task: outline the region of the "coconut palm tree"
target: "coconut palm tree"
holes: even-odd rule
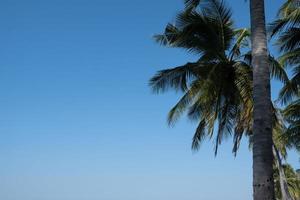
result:
[[[300,150],[300,102],[299,98],[300,94],[300,31],[300,0],[287,0],[280,9],[278,13],[278,19],[271,24],[269,28],[272,36],[278,35],[277,44],[282,54],[279,59],[282,66],[289,67],[292,69],[293,75],[290,81],[286,82],[282,89],[280,93],[280,97],[281,101],[285,104],[290,103],[283,112],[283,116],[284,115],[289,126],[286,133],[285,138],[289,143],[292,146],[296,147],[296,149]]]
[[[265,199],[274,199],[273,165],[272,144],[273,146],[272,135],[272,111],[270,85],[270,73],[267,46],[267,42],[264,7],[264,0],[250,0],[251,31],[252,60],[253,74],[253,149],[253,184],[254,200]],[[188,7],[194,7],[199,4],[202,0],[186,0]]]
[[[193,149],[198,149],[202,141],[207,137],[212,138],[216,132],[215,141],[215,153],[217,153],[218,147],[222,140],[231,134],[234,127],[235,129],[235,145],[234,152],[238,148],[239,142],[244,132],[250,134],[251,125],[252,103],[251,85],[252,81],[252,73],[251,68],[245,57],[241,55],[241,48],[247,44],[248,30],[244,29],[235,30],[233,26],[233,22],[231,18],[231,11],[221,1],[202,1],[201,5],[192,9],[187,9],[177,16],[176,25],[168,24],[164,34],[155,36],[156,40],[164,45],[177,48],[182,48],[199,55],[199,59],[195,62],[189,62],[184,65],[160,71],[150,80],[150,84],[154,91],[159,92],[163,92],[169,89],[181,90],[184,94],[177,104],[172,108],[169,114],[168,119],[169,125],[174,124],[183,113],[187,112],[189,118],[198,122],[198,126],[194,134],[192,146]],[[217,128],[218,130],[214,132],[215,122],[218,122]]]
[[[214,138],[215,146],[215,153],[217,153],[218,147],[224,139],[233,134],[234,142],[233,152],[236,152],[243,134],[252,135],[253,115],[253,69],[250,63],[255,64],[257,72],[260,73],[256,65],[261,63],[257,59],[258,54],[253,54],[249,53],[249,41],[250,31],[246,29],[234,29],[233,22],[230,9],[226,7],[223,1],[215,0],[185,0],[186,9],[176,17],[176,24],[168,24],[164,33],[155,37],[157,41],[163,45],[176,48],[182,48],[199,56],[198,60],[194,62],[189,62],[183,65],[160,71],[150,80],[150,85],[155,92],[164,92],[169,89],[183,92],[183,96],[175,106],[170,111],[168,117],[168,122],[171,126],[177,121],[180,116],[186,113],[191,120],[196,120],[198,123],[193,139],[192,148],[197,150],[202,142],[205,138]],[[255,163],[255,182],[254,187],[255,199],[268,199],[274,196],[273,183],[272,134],[263,134],[254,135],[253,140],[253,144],[256,148],[254,157]],[[268,69],[264,70],[264,76],[267,71],[269,76],[269,65],[271,74],[282,80],[286,81],[287,77],[284,71],[278,63],[276,63],[272,57],[267,55],[267,60],[265,63]],[[271,101],[268,94],[261,93],[261,97],[256,96],[261,104],[263,99],[259,99],[265,96],[268,100],[268,107],[263,104],[263,117],[268,114],[270,106],[270,119],[272,124],[272,112]],[[270,163],[271,165],[271,171],[268,169]],[[257,53],[260,49],[254,48]],[[257,173],[257,170],[264,173]],[[266,138],[266,142],[261,140]],[[268,193],[263,191],[268,189]],[[265,83],[269,82],[264,79]],[[257,85],[261,86],[261,82]],[[217,130],[214,131],[215,126]],[[259,152],[263,153],[258,155]]]
[[[248,61],[245,56],[241,56],[241,48],[247,44],[248,30],[244,29],[234,30],[233,23],[231,17],[231,12],[222,2],[216,1],[201,1],[204,3],[196,9],[188,9],[178,15],[176,25],[168,24],[164,34],[155,36],[157,41],[164,45],[178,48],[182,48],[199,55],[199,59],[195,62],[190,62],[174,68],[160,71],[151,79],[150,84],[154,91],[159,92],[163,92],[169,89],[181,90],[184,94],[177,104],[172,108],[169,114],[168,119],[169,124],[174,124],[183,113],[187,112],[189,118],[199,122],[193,138],[192,149],[198,149],[202,141],[207,137],[213,138],[215,123],[218,122],[218,128],[215,138],[215,153],[217,153],[218,147],[222,140],[232,133],[232,129],[235,128],[235,145],[234,152],[237,148],[243,132],[250,134],[251,124],[252,102],[251,85],[252,81],[251,68]]]
[[[300,22],[300,0],[287,0],[282,6],[279,10],[278,14],[278,18],[274,22],[269,25],[269,30],[272,36],[279,35],[277,44],[280,48],[280,51],[285,53],[283,57],[282,56],[282,61],[288,64],[293,65],[299,63],[299,48],[300,26],[299,28]]]
[[[282,54],[282,55],[279,59],[281,65],[291,67],[293,71],[293,76],[289,82],[284,86],[280,94],[280,98],[283,103],[287,103],[295,98],[299,98],[300,73],[300,11],[300,0],[287,0],[284,4],[280,9],[278,13],[278,19],[269,25],[269,29],[271,33],[271,36],[278,36],[277,43]]]

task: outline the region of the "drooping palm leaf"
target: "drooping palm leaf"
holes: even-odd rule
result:
[[[150,85],[155,92],[164,92],[169,89],[183,92],[183,96],[170,111],[168,117],[168,125],[174,125],[179,118],[186,113],[190,120],[197,121],[198,125],[193,138],[192,148],[197,150],[205,138],[211,138],[214,142],[216,154],[222,141],[230,136],[233,136],[234,142],[233,153],[237,152],[242,135],[252,135],[252,114],[253,110],[252,89],[251,51],[249,54],[249,41],[250,31],[247,29],[234,29],[230,9],[225,5],[223,1],[215,0],[202,0],[200,1],[185,1],[187,9],[177,15],[175,23],[167,25],[164,33],[160,35],[155,36],[156,41],[163,45],[176,48],[183,48],[190,52],[196,53],[199,57],[198,61],[194,62],[190,62],[184,65],[177,67],[160,71],[150,80]],[[286,82],[287,77],[282,67],[274,58],[270,56],[272,76]]]
[[[280,65],[292,68],[294,73],[292,79],[286,82],[281,91],[279,98],[283,104],[285,104],[294,99],[299,98],[300,76],[300,72],[299,68],[300,64],[300,18],[300,0],[287,0],[280,9],[278,15],[278,19],[274,22],[269,27],[272,36],[278,35],[276,44],[278,45],[282,54],[279,59]]]
[[[285,119],[289,125],[286,132],[285,137],[285,138],[290,146],[292,146],[299,150],[300,150],[300,99],[297,99],[290,104],[283,110],[283,114],[285,118]]]

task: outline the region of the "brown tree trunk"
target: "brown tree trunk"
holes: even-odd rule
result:
[[[264,0],[250,0],[251,30],[252,55],[253,77],[254,118],[253,127],[253,194],[254,200],[275,200],[273,172],[272,131],[272,115],[271,104],[270,81],[270,74],[268,62],[267,40],[265,23]]]

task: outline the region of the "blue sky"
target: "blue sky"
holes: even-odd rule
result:
[[[166,115],[168,110],[178,99],[179,95],[172,93],[157,96],[152,93],[147,85],[149,79],[157,70],[182,64],[194,58],[183,51],[161,47],[153,42],[152,35],[162,32],[166,23],[172,21],[176,13],[183,8],[182,0],[123,1],[93,0],[2,0],[0,10],[0,45],[0,164],[0,199],[7,200],[162,200],[170,199],[177,200],[203,199],[207,200],[228,199],[232,200],[251,199],[252,160],[245,139],[237,158],[231,154],[231,140],[221,146],[219,156],[214,158],[212,142],[205,143],[197,154],[190,150],[191,139],[195,125],[184,118],[173,129],[166,126]],[[249,25],[248,4],[242,0],[231,0],[230,4],[233,8],[237,26],[245,27]],[[273,18],[282,0],[267,0],[267,11],[268,21]],[[288,159],[295,167],[299,167],[298,156],[293,151]],[[274,97],[278,88],[277,83],[273,90]]]

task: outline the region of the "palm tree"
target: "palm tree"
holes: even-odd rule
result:
[[[272,36],[278,35],[277,44],[280,50],[283,54],[279,59],[282,65],[287,66],[294,68],[294,76],[291,80],[290,83],[285,86],[281,94],[282,100],[284,104],[291,99],[291,97],[299,95],[300,73],[300,65],[299,67],[300,59],[300,0],[288,0],[280,9],[278,13],[278,19],[269,25],[269,29]]]
[[[168,124],[173,125],[182,114],[186,113],[190,119],[199,122],[193,138],[192,147],[196,151],[200,146],[201,142],[206,138],[214,138],[215,148],[215,154],[217,154],[218,148],[223,139],[227,137],[233,133],[235,141],[233,151],[236,152],[243,134],[250,134],[252,123],[252,70],[249,61],[249,55],[242,55],[243,48],[247,43],[247,39],[250,33],[248,29],[243,29],[235,30],[231,16],[231,10],[226,7],[223,2],[211,0],[201,1],[200,6],[191,8],[187,2],[187,9],[177,16],[176,24],[168,24],[164,34],[155,36],[156,40],[163,45],[172,47],[185,49],[189,52],[197,54],[200,58],[195,62],[189,62],[183,65],[169,69],[159,71],[150,81],[150,85],[155,92],[164,92],[169,89],[179,90],[184,93],[182,97],[176,105],[170,111],[168,117]],[[217,130],[214,129],[217,122]]]
[[[286,104],[291,102],[291,104],[287,106],[283,113],[289,126],[286,133],[286,138],[290,144],[300,150],[300,111],[299,113],[300,106],[300,102],[299,98],[300,94],[300,38],[300,0],[288,0],[280,9],[278,15],[278,19],[269,26],[271,36],[278,35],[278,39],[277,44],[283,54],[279,59],[280,63],[284,66],[291,67],[293,72],[293,76],[290,81],[285,84],[280,93],[280,98],[283,103]]]
[[[199,59],[195,62],[189,62],[183,65],[169,69],[159,71],[150,81],[150,85],[155,92],[164,92],[169,89],[173,89],[184,93],[182,97],[176,105],[170,111],[168,117],[168,122],[171,126],[177,121],[180,116],[186,113],[191,120],[196,120],[198,123],[193,139],[192,148],[197,150],[202,142],[205,138],[214,138],[215,146],[215,155],[223,139],[233,134],[234,142],[233,152],[236,152],[239,146],[239,143],[243,135],[252,135],[253,115],[253,74],[251,63],[257,64],[257,53],[253,57],[248,48],[250,32],[248,29],[241,29],[235,30],[231,16],[231,11],[225,6],[223,1],[213,0],[185,0],[186,9],[176,17],[176,24],[168,24],[164,34],[155,36],[157,41],[163,45],[176,48],[182,48],[199,56]],[[271,138],[267,137],[267,145],[264,146],[264,141],[261,147],[257,147],[261,142],[260,135],[252,137],[253,145],[256,146],[256,152],[254,159],[258,164],[254,163],[255,167],[255,172],[265,165],[271,164],[271,171],[267,168],[267,172],[260,177],[255,176],[255,189],[255,199],[274,197],[273,183],[272,134],[270,134]],[[287,77],[284,71],[278,63],[272,57],[267,55],[267,60],[266,64],[269,77],[269,66],[272,75],[282,80],[286,81]],[[272,118],[271,101],[269,98],[270,113],[270,119],[272,125]],[[263,154],[257,156],[257,152],[261,149]],[[271,189],[267,192],[262,192],[269,187]],[[265,156],[267,162],[261,162]],[[213,131],[216,123],[217,130]],[[264,97],[270,98],[266,94]],[[268,109],[264,110],[268,114]],[[271,155],[268,154],[271,149]],[[268,149],[270,143],[270,149]]]
[[[283,55],[278,59],[282,66],[291,67],[293,72],[293,77],[287,82],[285,84],[280,93],[280,99],[283,104],[291,103],[283,110],[282,113],[288,126],[280,141],[283,142],[289,147],[296,147],[296,149],[300,150],[300,102],[299,98],[300,78],[300,44],[299,40],[300,36],[300,0],[287,0],[279,10],[278,15],[278,19],[271,24],[270,23],[269,29],[272,37],[278,34],[277,44]],[[293,179],[289,178],[292,170],[286,171],[290,168],[281,168],[283,169],[278,168],[275,178],[279,177],[281,178],[283,174],[287,184],[284,189],[288,188],[290,198],[299,199],[299,179],[297,179],[298,183],[295,187],[291,187]],[[276,181],[276,196],[285,199],[285,194],[283,190],[279,193],[278,190],[278,182],[282,189],[282,181]]]
[[[273,161],[272,148],[273,144],[272,137],[272,108],[271,103],[270,80],[270,73],[267,46],[267,42],[264,6],[264,0],[250,0],[251,31],[252,56],[252,60],[251,64],[253,68],[253,146],[253,184],[254,200],[263,199],[275,199],[273,175]],[[194,7],[202,1],[199,0],[185,0],[189,7]]]

